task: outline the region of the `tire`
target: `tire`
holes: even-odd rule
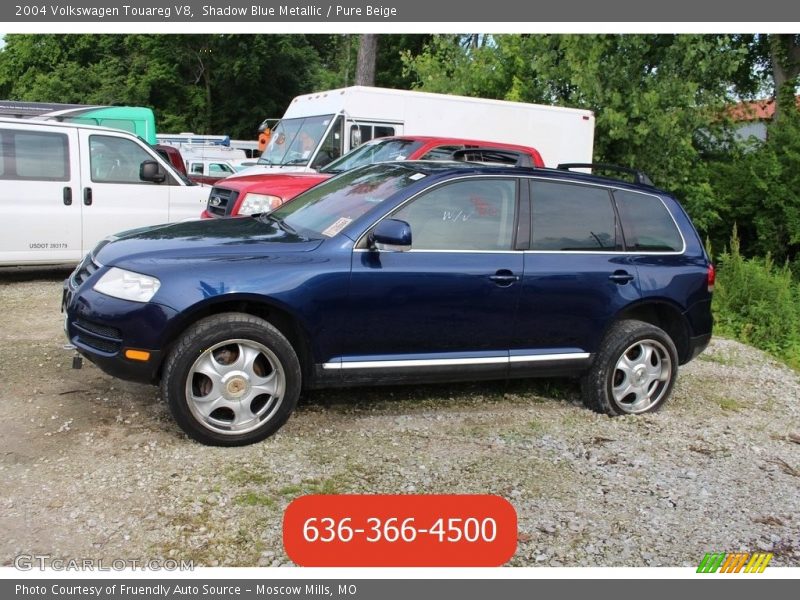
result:
[[[224,313],[205,318],[192,325],[179,339],[168,356],[161,383],[162,395],[179,427],[193,439],[203,444],[219,446],[241,446],[261,441],[276,432],[287,420],[295,408],[301,388],[302,379],[298,358],[292,346],[279,330],[263,319],[243,313]]]
[[[614,324],[606,334],[592,366],[582,378],[581,383],[584,404],[593,410],[612,416],[652,412],[661,408],[670,395],[677,376],[678,364],[677,351],[671,338],[661,329],[648,323],[635,320],[625,320]]]

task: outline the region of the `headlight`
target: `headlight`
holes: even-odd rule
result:
[[[113,267],[106,272],[94,286],[94,290],[109,296],[132,301],[145,303],[150,301],[160,287],[160,282],[157,278]]]
[[[273,211],[282,204],[282,200],[279,196],[260,194],[248,193],[245,197],[239,210],[239,215],[249,215]]]

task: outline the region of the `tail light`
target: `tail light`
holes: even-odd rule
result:
[[[709,264],[707,274],[707,284],[708,292],[713,293],[715,285],[715,281],[716,275],[715,268],[713,264]]]

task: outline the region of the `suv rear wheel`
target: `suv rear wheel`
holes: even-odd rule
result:
[[[290,343],[277,329],[265,320],[246,314],[229,313],[211,316],[196,323],[185,332],[169,355],[162,380],[162,394],[179,426],[193,439],[208,445],[231,446],[250,444],[266,438],[282,426],[295,408],[301,385],[299,361]]]
[[[581,380],[584,403],[591,409],[613,416],[625,414],[636,414],[658,410],[670,395],[677,375],[678,361],[676,348],[670,337],[661,329],[648,323],[635,320],[626,320],[615,323],[607,333],[592,366]]]

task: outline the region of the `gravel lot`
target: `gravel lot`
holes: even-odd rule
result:
[[[660,414],[610,419],[581,408],[574,384],[562,381],[521,382],[349,390],[317,393],[306,400],[279,434],[255,446],[232,449],[210,448],[191,442],[177,429],[154,388],[111,379],[90,364],[72,371],[70,353],[65,352],[59,303],[64,270],[0,270],[0,374],[5,415],[0,446],[0,564],[10,565],[17,554],[41,553],[60,558],[185,558],[207,566],[290,566],[281,543],[282,510],[293,498],[308,493],[489,493],[503,495],[518,509],[520,542],[512,566],[695,566],[707,551],[772,551],[772,565],[800,565],[800,376],[761,352],[728,340],[715,340],[708,352],[682,370],[673,397]]]

